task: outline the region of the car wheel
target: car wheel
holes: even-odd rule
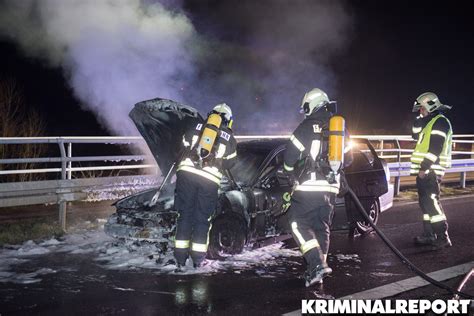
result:
[[[367,211],[370,218],[376,225],[377,223],[379,218],[380,212],[380,208],[379,203],[377,200],[373,200],[372,202],[368,204],[370,207]],[[369,233],[373,231],[373,229],[367,221],[363,220],[364,221],[357,221],[356,224],[357,230],[360,234],[364,235]]]
[[[216,218],[213,222],[210,234],[210,241],[208,251],[208,257],[212,259],[220,259],[227,255],[237,254],[242,252],[246,241],[246,227],[244,219],[236,214],[230,213],[224,213]]]

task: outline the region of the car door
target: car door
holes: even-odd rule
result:
[[[286,222],[280,214],[283,193],[291,191],[291,185],[287,177],[283,176],[278,172],[281,168],[283,164],[283,154],[285,146],[278,146],[278,147],[270,153],[260,167],[257,175],[253,181],[253,194],[255,198],[255,207],[253,216],[253,227],[257,237],[262,237],[270,235],[278,235],[282,230],[282,226],[286,226]]]
[[[352,164],[345,169],[346,177],[348,184],[357,196],[363,207],[375,223],[377,221],[380,209],[378,198],[382,195],[388,192],[388,184],[382,160],[377,155],[374,149],[368,140],[364,139],[354,139],[352,142],[352,151],[353,159]],[[345,208],[347,217],[346,221],[351,221],[363,223],[365,222],[354,202],[347,194],[345,200]],[[361,229],[369,230],[369,226],[366,222]]]
[[[359,198],[373,198],[378,197],[384,194],[388,191],[388,185],[382,161],[377,155],[373,147],[367,139],[354,139],[352,142],[352,149],[353,159],[352,164],[345,169],[346,178],[349,185]]]

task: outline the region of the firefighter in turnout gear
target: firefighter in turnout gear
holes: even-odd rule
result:
[[[413,112],[419,112],[412,129],[412,137],[418,141],[411,157],[411,164],[410,173],[417,176],[416,181],[419,199],[419,204],[423,214],[423,234],[416,237],[414,241],[416,245],[425,246],[431,246],[434,251],[452,245],[448,234],[448,228],[447,219],[439,200],[440,192],[440,183],[446,169],[451,167],[452,128],[449,120],[443,113],[450,109],[450,106],[442,104],[436,94],[431,92],[427,92],[420,95],[416,100],[413,108]]]
[[[198,267],[202,265],[207,253],[211,218],[216,208],[218,200],[218,190],[223,170],[230,169],[235,162],[237,154],[236,149],[236,143],[232,130],[232,112],[230,107],[223,103],[215,106],[204,123],[200,124],[187,131],[183,137],[183,143],[186,150],[177,170],[177,175],[175,197],[175,208],[179,214],[176,231],[174,255],[178,266],[177,271],[180,271],[185,264],[189,254],[192,259],[194,267]]]
[[[325,92],[316,88],[305,94],[301,107],[301,111],[306,116],[290,137],[284,156],[284,171],[289,175],[289,179],[296,179],[289,206],[288,215],[293,237],[299,246],[307,265],[304,276],[307,287],[317,283],[321,283],[324,277],[331,273],[332,269],[328,267],[326,260],[329,247],[330,227],[333,214],[335,198],[339,191],[339,176],[338,172],[342,165],[343,161],[332,161],[329,152],[329,127],[331,118],[335,112],[335,102],[331,102]],[[339,133],[334,134],[340,136],[339,152],[343,157],[344,147],[344,134],[343,130]],[[342,117],[336,116],[341,119],[344,125]]]

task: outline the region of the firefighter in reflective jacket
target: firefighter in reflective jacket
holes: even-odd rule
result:
[[[330,102],[326,92],[316,88],[305,94],[301,107],[301,111],[306,116],[290,137],[284,156],[284,169],[290,178],[296,180],[288,212],[289,219],[293,237],[299,246],[307,265],[304,277],[306,287],[322,282],[323,278],[332,272],[326,262],[329,247],[330,227],[334,206],[335,197],[339,190],[339,175],[334,171],[341,167],[341,164],[332,169],[333,163],[329,161],[328,149],[329,145],[329,123],[335,109],[335,102]],[[290,201],[289,194],[285,194],[284,200]],[[342,147],[340,151],[343,156],[343,140]],[[340,134],[342,140],[344,135]]]
[[[415,120],[412,130],[412,137],[418,141],[411,157],[411,164],[410,173],[417,176],[416,181],[419,198],[419,204],[423,214],[423,234],[414,238],[415,245],[427,246],[431,246],[434,251],[452,245],[448,234],[448,228],[447,219],[439,200],[440,190],[439,185],[446,169],[451,166],[452,127],[449,120],[443,113],[452,107],[442,104],[436,94],[431,92],[427,92],[420,95],[416,100],[413,108],[413,112],[419,112],[419,116]]]
[[[223,170],[231,168],[235,162],[237,154],[236,149],[236,142],[232,130],[232,112],[230,107],[223,103],[214,107],[204,124],[199,124],[186,132],[183,138],[183,143],[186,149],[186,153],[179,165],[177,171],[175,202],[174,206],[179,214],[176,231],[174,255],[178,266],[177,271],[180,271],[185,264],[189,254],[192,259],[194,267],[200,267],[203,263],[207,252],[211,217],[216,208],[218,200],[218,192]]]

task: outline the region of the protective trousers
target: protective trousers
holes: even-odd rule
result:
[[[330,227],[333,216],[335,194],[326,192],[315,192],[295,191],[292,197],[289,213],[290,226],[292,231],[293,238],[297,243],[307,263],[307,270],[312,271],[319,266],[327,266],[326,259],[329,247],[330,237]]]
[[[210,228],[210,219],[217,206],[218,194],[218,184],[203,177],[186,171],[179,171],[177,174],[175,197],[175,208],[179,214],[177,221],[174,255],[179,265],[184,265],[189,254],[190,254],[194,264],[199,265],[204,259],[206,255],[208,246],[208,235]]]
[[[427,235],[437,234],[438,238],[442,238],[447,235],[448,226],[445,214],[439,201],[440,189],[439,185],[440,181],[434,172],[431,172],[422,179],[419,177],[416,178],[416,182],[418,191],[419,203],[421,209],[423,213],[423,222],[424,234]]]

